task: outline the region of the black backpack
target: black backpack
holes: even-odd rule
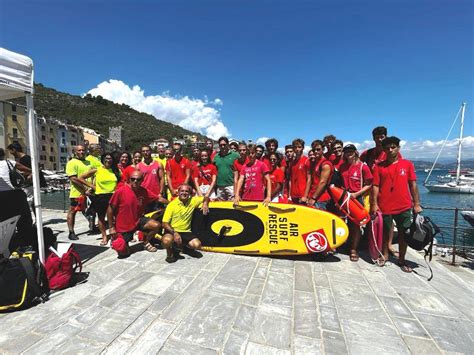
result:
[[[45,271],[37,256],[36,252],[30,250],[26,251],[15,251],[10,258],[0,258],[0,311],[9,311],[27,308],[38,302],[44,302],[48,299],[49,289]]]
[[[415,214],[413,221],[410,227],[405,236],[406,242],[410,248],[420,251],[423,250],[425,251],[425,262],[428,255],[430,262],[432,259],[432,249],[435,236],[441,232],[440,228],[428,217],[420,214]],[[431,275],[428,281],[432,280],[433,274],[431,268],[427,262]],[[429,247],[426,249],[427,245]]]

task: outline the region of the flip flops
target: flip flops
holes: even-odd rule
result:
[[[149,243],[144,244],[143,246],[146,251],[151,252],[157,252],[158,249],[152,245],[152,244],[148,242]]]
[[[414,270],[406,264],[405,263],[401,264],[399,262],[398,266],[400,267],[403,272],[408,273],[410,273]]]

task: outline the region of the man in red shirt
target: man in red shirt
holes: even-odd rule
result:
[[[384,161],[386,157],[382,144],[383,139],[385,139],[387,135],[387,128],[383,126],[377,126],[372,131],[372,136],[375,143],[375,147],[369,149],[362,152],[360,156],[360,160],[368,165],[371,170],[373,171],[375,165],[379,162]]]
[[[240,143],[238,148],[239,158],[235,160],[234,160],[233,164],[234,182],[234,191],[237,191],[237,184],[240,176],[240,172],[243,166],[249,162],[247,145],[244,143]]]
[[[178,197],[178,189],[180,185],[185,184],[189,184],[191,175],[191,162],[186,158],[182,156],[182,147],[180,143],[174,143],[173,145],[174,157],[167,161],[166,171],[168,184],[169,189],[173,197]]]
[[[274,138],[269,138],[265,143],[266,150],[266,154],[262,157],[262,160],[267,166],[270,169],[272,165],[269,158],[271,154],[275,154],[278,156],[280,163],[280,167],[284,174],[287,165],[285,160],[280,153],[277,152],[278,146],[278,141]]]
[[[257,160],[261,160],[263,156],[265,149],[266,148],[262,145],[257,145],[256,148],[256,156]]]
[[[206,141],[206,149],[208,152],[209,158],[210,156],[210,161],[213,162],[215,157],[217,153],[217,151],[213,149],[214,145],[213,141],[209,139],[207,140]]]
[[[257,159],[256,145],[249,145],[248,149],[249,151],[249,162],[242,167],[237,185],[237,189],[234,196],[234,205],[238,205],[240,200],[240,191],[243,186],[242,200],[247,201],[262,201],[266,207],[271,200],[271,182],[268,173],[270,172],[264,163]],[[266,190],[266,196],[264,195]]]
[[[199,165],[200,159],[200,149],[196,146],[194,146],[192,152],[192,160],[190,161],[191,163],[191,175],[195,174],[194,173],[195,168]]]
[[[336,140],[336,136],[329,134],[323,138],[324,157],[329,160],[334,159],[333,144]]]
[[[339,170],[340,166],[344,163],[343,154],[343,143],[340,139],[336,139],[333,144],[332,147],[332,151],[333,153],[329,159],[333,165],[333,166],[335,170]]]
[[[303,198],[305,193],[307,178],[307,171],[308,171],[306,162],[307,158],[303,153],[305,141],[298,138],[293,140],[292,144],[294,153],[294,158],[289,168],[290,170],[290,179],[289,194],[291,199],[293,203],[298,204],[306,204],[306,200]]]
[[[163,169],[160,163],[154,160],[151,155],[152,151],[149,145],[143,145],[141,151],[143,158],[141,162],[137,164],[137,168],[143,175],[143,179],[142,186],[150,191],[156,195],[161,195],[163,191],[164,187],[164,180]]]
[[[307,203],[307,205],[316,207],[323,210],[327,210],[327,205],[331,198],[327,190],[327,188],[331,179],[334,169],[330,161],[323,156],[323,142],[320,140],[314,140],[311,145],[314,158],[306,160],[307,172],[307,181],[303,198],[300,200]]]
[[[377,163],[374,168],[373,175],[373,187],[371,199],[371,213],[381,211],[383,215],[384,232],[383,249],[384,258],[381,262],[388,259],[389,250],[388,241],[389,233],[392,228],[394,220],[397,226],[399,241],[399,265],[404,272],[411,272],[412,270],[406,263],[405,257],[407,248],[407,244],[405,240],[406,231],[410,226],[412,222],[412,208],[415,214],[422,212],[420,203],[414,166],[412,162],[404,159],[399,156],[400,144],[400,139],[396,137],[386,137],[381,143],[387,158],[385,161]]]
[[[294,152],[292,144],[287,144],[289,145],[285,145],[285,155],[284,159],[286,163],[287,168],[285,169],[284,178],[285,178],[284,182],[284,186],[283,193],[285,198],[287,198],[289,194],[290,176],[291,170],[290,168],[293,163],[294,159]]]
[[[158,201],[163,203],[168,201],[162,199],[160,196],[142,186],[143,175],[140,171],[136,170],[131,175],[128,183],[124,184],[114,192],[110,200],[107,212],[107,217],[109,225],[109,233],[113,238],[112,246],[114,242],[117,233],[120,233],[124,242],[123,247],[117,250],[121,256],[125,256],[129,255],[128,243],[133,237],[136,230],[145,232],[143,243],[145,250],[151,252],[156,252],[157,248],[151,245],[150,241],[154,234],[159,233],[161,229],[161,222],[143,216],[145,208],[151,202]]]

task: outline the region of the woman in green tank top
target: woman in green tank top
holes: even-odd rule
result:
[[[99,226],[102,236],[101,246],[104,246],[108,244],[108,239],[106,233],[105,215],[111,196],[115,192],[117,185],[120,180],[120,170],[118,169],[116,161],[110,153],[106,153],[101,156],[102,166],[92,169],[78,178],[90,189],[85,193],[91,196],[94,210],[96,211],[98,216]]]

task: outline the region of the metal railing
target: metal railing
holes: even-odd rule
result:
[[[474,252],[474,227],[464,226],[460,225],[459,215],[461,211],[474,211],[474,209],[466,208],[458,208],[426,206],[423,206],[424,211],[453,211],[453,221],[452,225],[450,224],[437,223],[435,219],[434,223],[441,229],[441,235],[437,235],[437,247],[445,247],[452,248],[452,257],[451,264],[455,266],[456,260],[456,254],[468,257],[468,254]],[[452,243],[444,243],[444,237],[452,235]],[[473,239],[472,245],[466,245],[466,240],[471,238]],[[443,238],[443,243],[439,243],[439,238]],[[459,245],[459,238],[462,242],[462,245]],[[460,239],[460,233],[463,232]],[[452,230],[452,234],[448,232]]]

